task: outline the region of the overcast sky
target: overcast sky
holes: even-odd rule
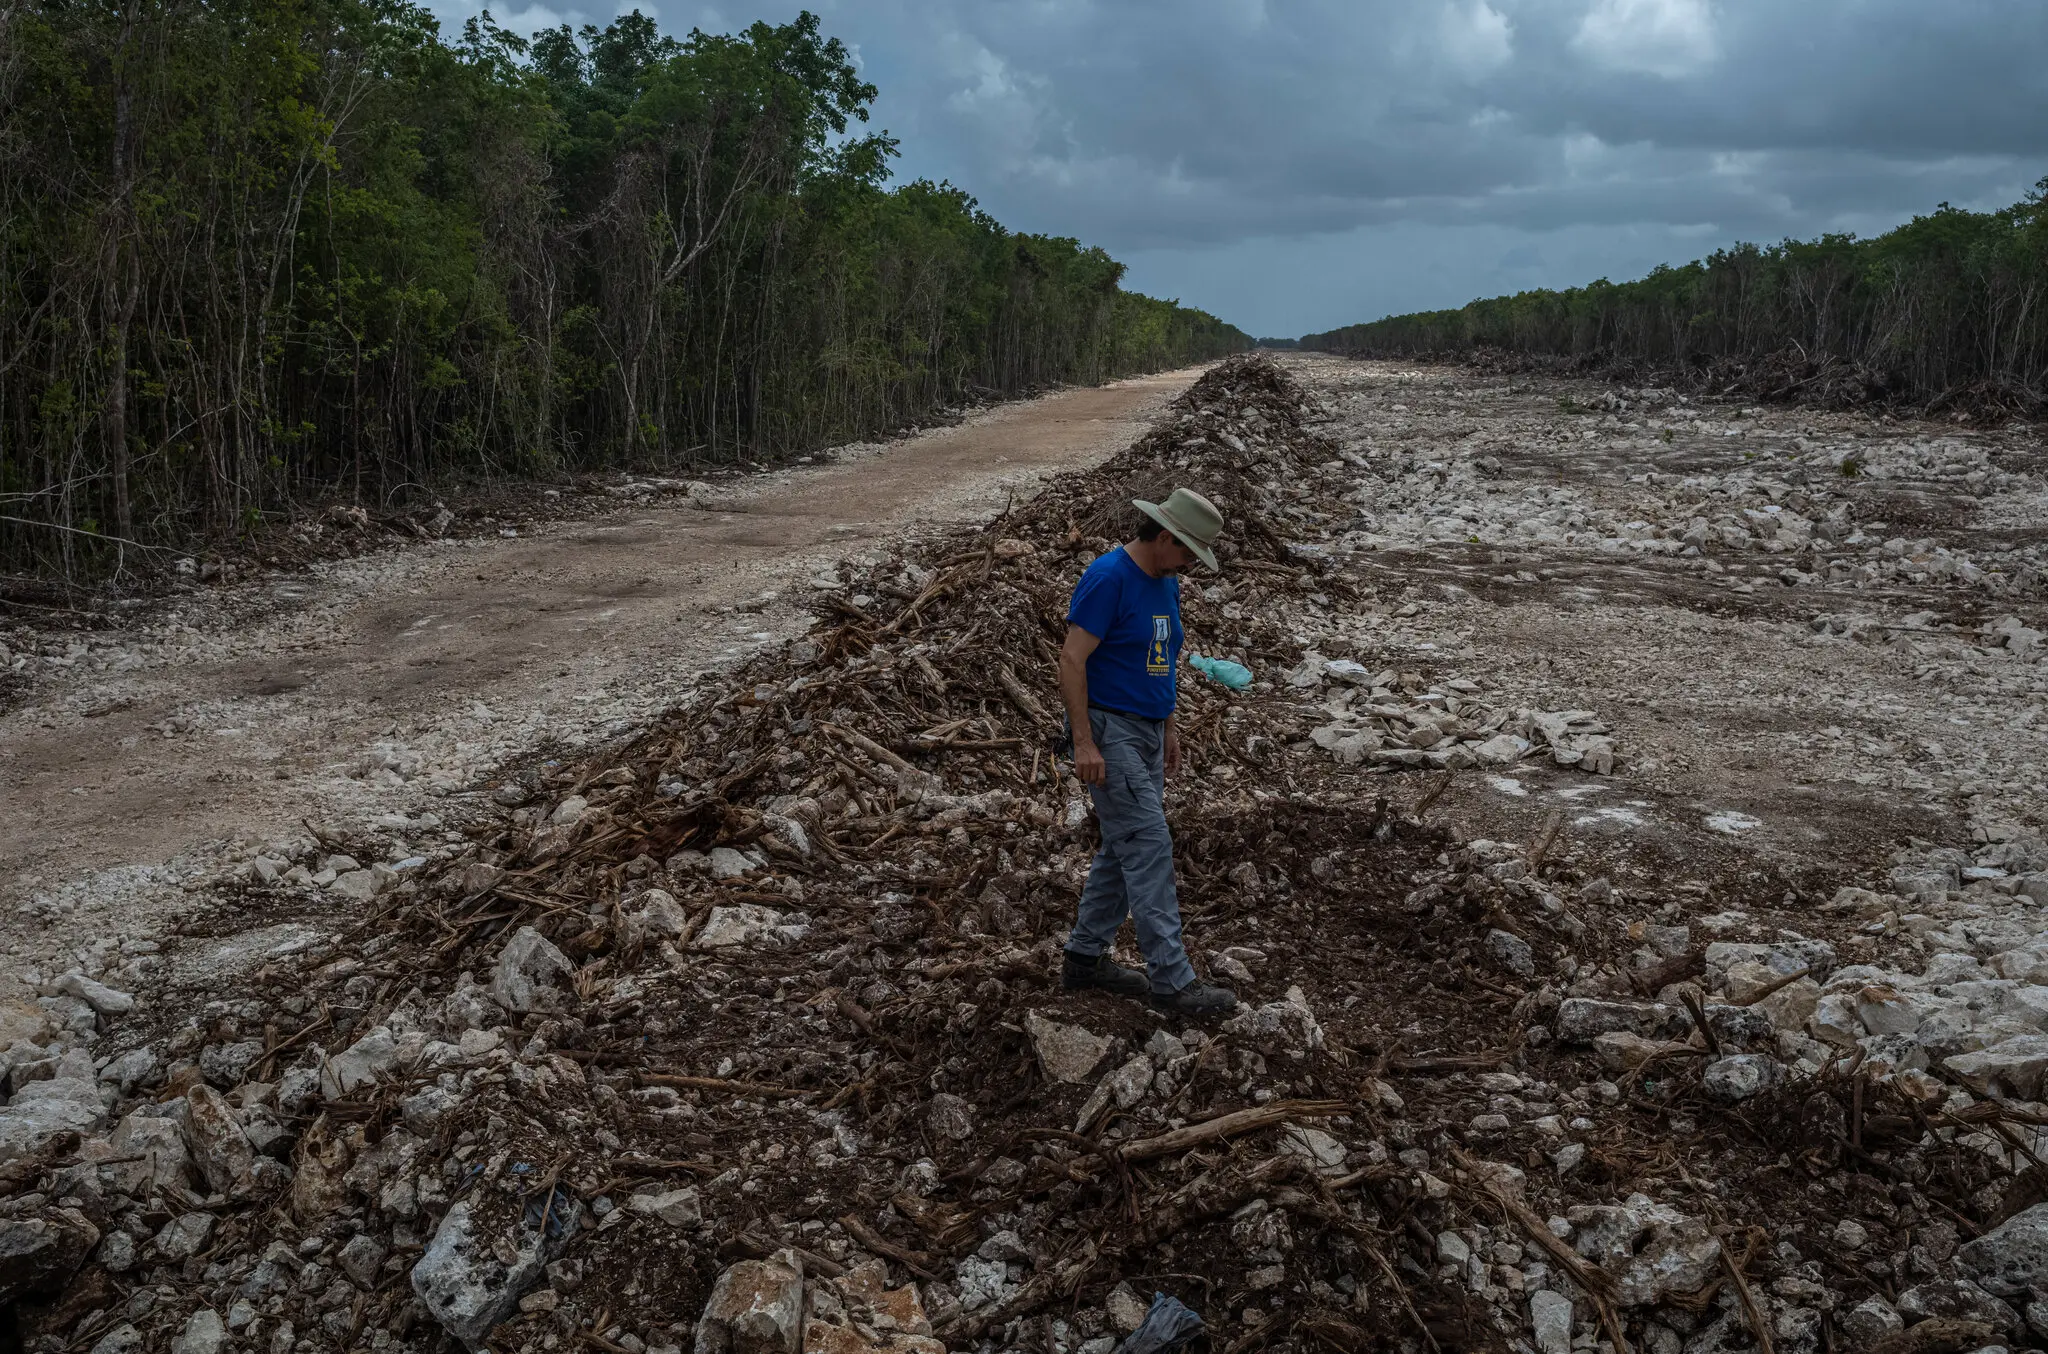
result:
[[[1943,201],[1979,209],[2010,205],[2048,171],[2048,2],[2020,0],[810,0],[881,90],[872,124],[902,138],[899,176],[952,179],[1009,227],[1081,237],[1130,264],[1127,286],[1208,309],[1256,334],[1285,336],[1532,287],[1637,277],[1659,262],[1684,262],[1735,240],[1884,230]],[[667,0],[493,7],[514,31],[607,19],[636,6],[676,33],[790,19],[798,8]],[[430,0],[449,26],[483,6],[471,0]]]

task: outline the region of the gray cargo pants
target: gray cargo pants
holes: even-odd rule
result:
[[[1165,722],[1135,718],[1090,708],[1091,733],[1106,763],[1105,784],[1089,787],[1103,837],[1080,898],[1077,921],[1065,948],[1080,956],[1106,954],[1126,915],[1132,918],[1154,992],[1163,994],[1180,990],[1196,978],[1182,941],[1170,835],[1163,807]]]

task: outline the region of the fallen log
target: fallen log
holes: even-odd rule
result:
[[[1111,1149],[1123,1163],[1133,1163],[1182,1152],[1201,1145],[1276,1126],[1294,1118],[1333,1117],[1355,1113],[1355,1107],[1342,1101],[1297,1101],[1289,1100],[1235,1112]]]

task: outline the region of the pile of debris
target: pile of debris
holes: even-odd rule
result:
[[[427,1350],[444,1338],[507,1351],[1110,1351],[1168,1291],[1202,1314],[1220,1349],[1505,1347],[1801,1354],[1915,1325],[1919,1349],[1966,1349],[2048,1328],[2048,1173],[2013,1175],[2048,1116],[2012,1042],[2041,988],[2000,926],[2041,900],[2017,885],[1989,904],[1972,869],[2030,881],[2039,844],[2008,839],[1999,865],[1955,866],[1956,899],[1922,872],[1926,903],[1848,891],[1812,937],[1785,932],[1773,909],[1817,882],[1756,874],[1714,902],[1633,900],[1579,867],[1553,827],[1528,844],[1461,840],[1426,816],[1461,757],[1538,751],[1594,772],[1613,768],[1610,734],[1590,712],[1529,712],[1457,678],[1349,668],[1297,640],[1289,611],[1363,599],[1310,551],[1335,461],[1286,375],[1258,358],[1220,365],[1123,458],[1063,482],[981,532],[842,567],[821,591],[813,632],[614,750],[490,787],[459,851],[390,860],[391,842],[321,843],[331,882],[360,877],[374,916],[335,934],[311,868],[258,870],[244,886],[294,941],[225,995],[112,954],[153,986],[143,1002],[77,972],[0,1025],[9,1104],[0,1109],[0,1289],[31,1352]],[[1236,535],[1223,582],[1186,591],[1190,647],[1287,675],[1235,693],[1187,679],[1181,716],[1192,789],[1171,794],[1185,911],[1203,969],[1240,986],[1240,1014],[1208,1028],[1050,981],[1092,845],[1087,801],[1051,757],[1050,675],[1069,587],[1088,559],[1136,523],[1127,503],[1178,481],[1224,502]],[[1996,978],[1935,956],[1916,985],[1872,964],[1912,945],[1969,943]]]
[[[1312,651],[1286,678],[1289,687],[1310,692],[1330,682],[1337,693],[1319,709],[1333,720],[1313,730],[1309,738],[1345,766],[1367,761],[1387,767],[1461,769],[1510,766],[1539,746],[1548,750],[1555,765],[1611,775],[1615,768],[1616,749],[1610,726],[1591,711],[1494,710],[1479,698],[1480,683],[1468,678],[1452,678],[1424,689],[1420,675],[1388,669],[1376,673],[1352,659],[1327,660]]]

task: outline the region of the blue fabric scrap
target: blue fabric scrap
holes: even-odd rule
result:
[[[1199,1354],[1209,1348],[1209,1342],[1201,1317],[1177,1299],[1156,1291],[1154,1300],[1141,1325],[1118,1347],[1117,1354]]]

